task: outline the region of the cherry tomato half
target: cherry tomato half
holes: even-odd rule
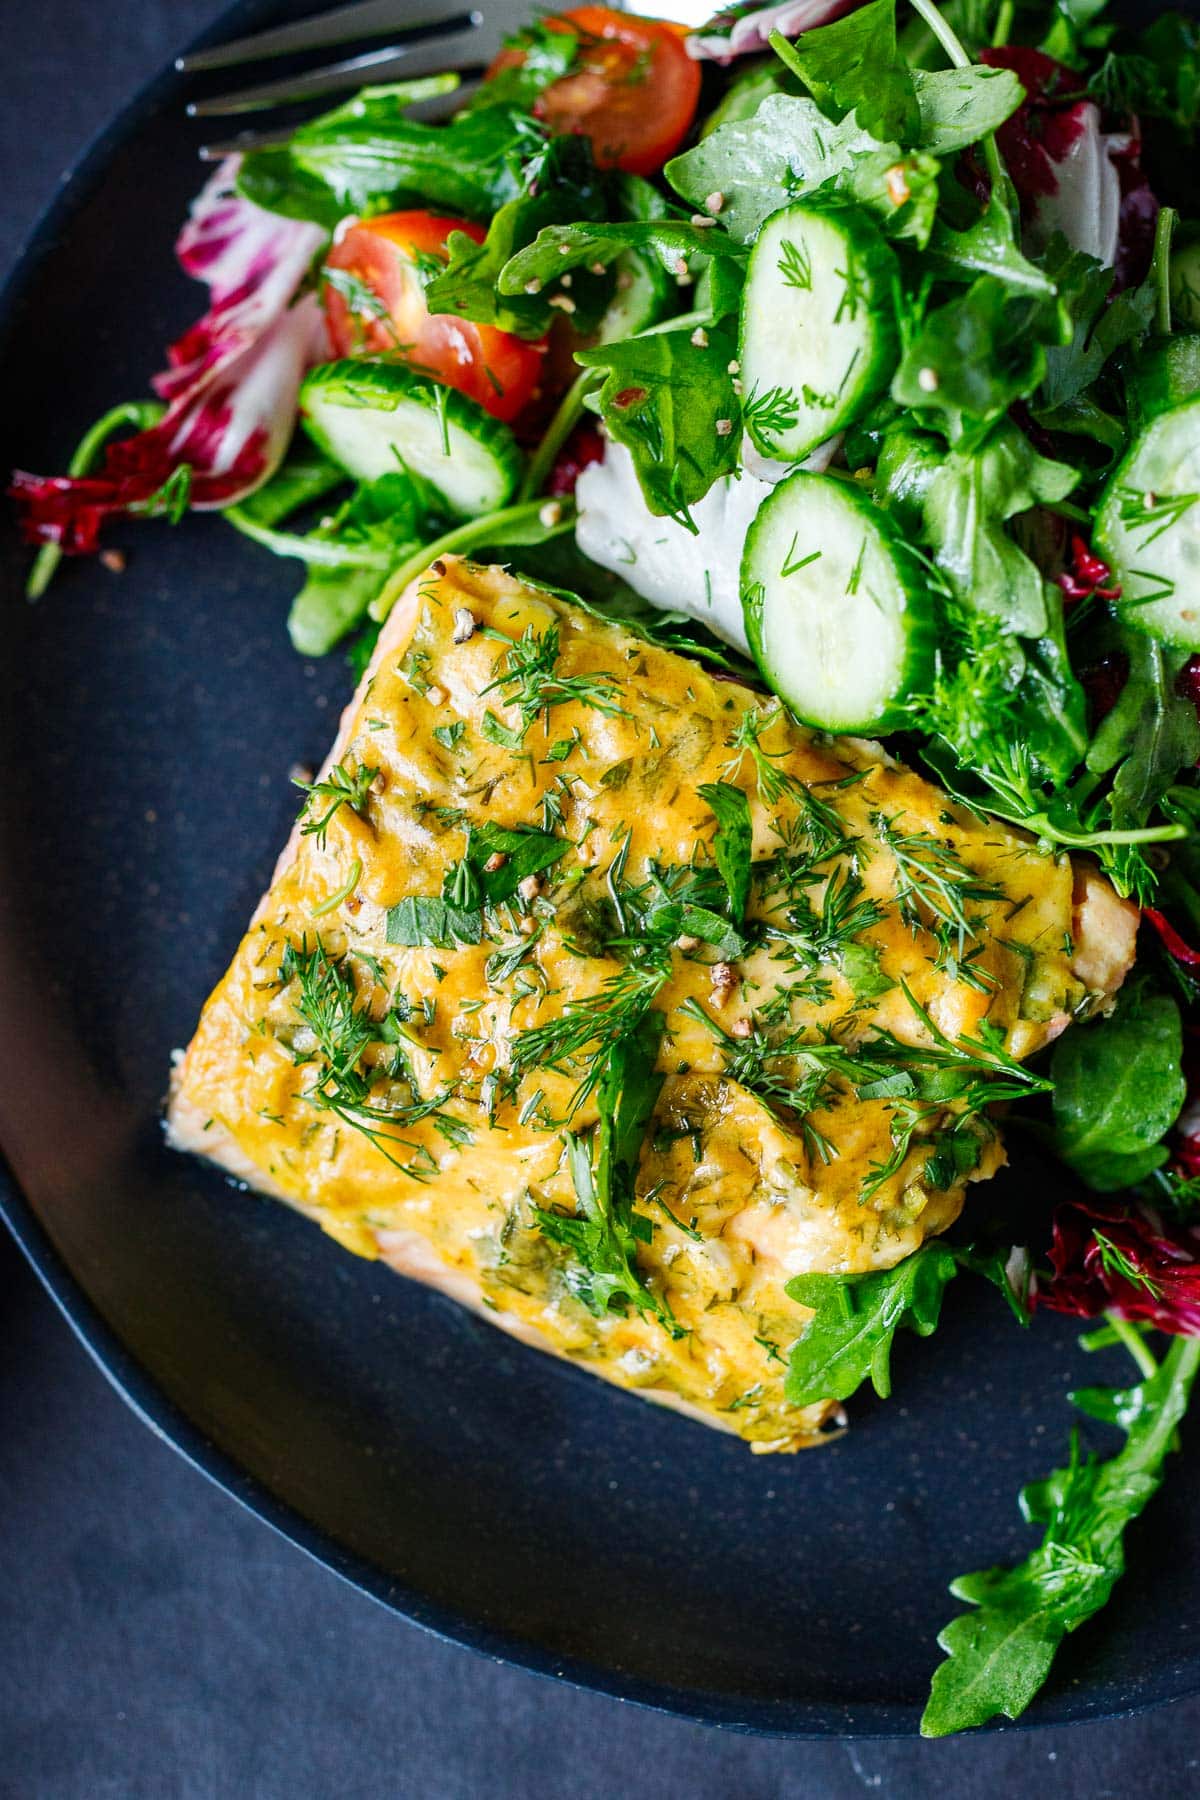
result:
[[[451,314],[431,314],[425,302],[423,274],[448,259],[447,240],[452,231],[461,231],[480,243],[486,234],[474,223],[415,210],[389,213],[353,223],[336,239],[325,265],[350,279],[324,287],[327,328],[335,356],[393,353],[439,381],[468,395],[493,416],[510,423],[533,399],[541,376],[544,344],[526,341],[489,325],[470,322]]]
[[[576,32],[581,46],[571,71],[544,89],[532,109],[558,135],[583,135],[590,139],[597,166],[643,175],[653,174],[675,152],[690,128],[697,106],[701,81],[700,65],[686,54],[683,31],[670,23],[616,12],[602,6],[583,6],[544,21],[548,29]],[[494,74],[524,59],[520,48],[503,51],[488,73]]]

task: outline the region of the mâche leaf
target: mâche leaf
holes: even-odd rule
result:
[[[1166,1160],[1167,1152],[1161,1141],[1179,1114],[1187,1090],[1181,1067],[1183,1041],[1179,1010],[1175,1000],[1134,986],[1123,993],[1112,1016],[1072,1030],[1056,1044],[1052,1062],[1055,1149],[1090,1186],[1102,1192],[1114,1191],[1140,1180]]]
[[[851,170],[856,156],[876,154],[879,143],[850,118],[833,126],[811,99],[776,93],[764,101],[752,118],[722,125],[694,147],[666,164],[667,181],[689,204],[701,209],[710,195],[721,196],[720,222],[732,238],[743,243],[751,242],[766,218],[794,199],[809,194],[839,174]]]
[[[721,196],[720,223],[739,242],[752,241],[766,217],[794,200],[826,186],[868,208],[885,235],[925,242],[934,221],[938,157],[953,155],[1007,117],[1019,103],[1023,90],[1012,72],[977,68],[914,74],[921,119],[919,138],[908,151],[897,142],[882,144],[850,114],[833,125],[811,98],[771,92],[750,116],[723,123],[666,166],[666,179],[687,202],[699,209],[714,192]]]
[[[994,131],[1017,110],[1025,95],[1021,83],[1014,71],[976,64],[965,67],[912,72],[921,117],[919,148],[937,157],[951,156]]]

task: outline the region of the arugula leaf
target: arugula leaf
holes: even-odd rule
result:
[[[388,944],[412,947],[452,948],[458,945],[478,945],[482,937],[482,915],[478,907],[456,907],[443,898],[424,896],[408,896],[387,911],[385,939]]]
[[[1022,255],[1016,236],[1017,205],[1015,191],[1006,176],[1001,184],[993,186],[985,206],[974,220],[958,230],[941,218],[935,223],[929,242],[930,267],[944,278],[972,280],[981,275],[994,275],[1011,288],[1053,300],[1057,290],[1053,278]]]
[[[399,471],[360,485],[336,512],[305,534],[280,530],[279,524],[289,513],[318,499],[335,486],[345,486],[345,474],[318,454],[293,454],[274,479],[240,504],[224,509],[224,516],[235,528],[275,554],[305,563],[308,576],[290,608],[288,627],[293,647],[303,656],[323,656],[363,616],[397,564],[440,527],[436,498],[427,486],[411,474]]]
[[[728,890],[733,919],[739,923],[744,917],[750,893],[752,856],[752,827],[748,797],[743,790],[725,781],[701,785],[698,791],[717,819],[713,850],[718,869]]]
[[[608,372],[598,395],[589,398],[589,404],[600,412],[611,438],[629,448],[648,509],[655,515],[669,516],[693,530],[688,508],[703,497],[718,478],[735,473],[738,461],[740,405],[728,367],[737,357],[737,338],[729,326],[713,325],[703,346],[696,343],[690,329],[656,332],[576,353],[578,363]]]
[[[270,478],[233,508],[224,509],[225,517],[232,511],[263,526],[272,527],[302,508],[324,498],[330,492],[348,484],[345,471],[298,433],[285,460]]]
[[[450,233],[448,267],[425,287],[424,298],[431,313],[446,312],[520,335],[538,337],[548,330],[556,315],[546,296],[527,293],[525,282],[511,289],[498,286],[501,272],[517,253],[525,250],[545,227],[604,218],[605,198],[592,161],[589,139],[568,134],[555,139],[523,170],[524,191],[498,209],[492,218],[482,244],[462,232]],[[589,274],[572,286],[576,329],[587,330],[604,306],[608,284]],[[560,41],[577,42],[571,33],[548,34]]]
[[[1116,621],[1107,622],[1096,643],[1099,650],[1126,658],[1128,675],[1115,705],[1097,729],[1085,759],[1089,774],[1104,774],[1116,770],[1109,799],[1112,822],[1119,830],[1144,826],[1182,769],[1192,768],[1200,758],[1200,728],[1194,704],[1176,690],[1176,680],[1188,656]]]
[[[458,85],[457,75],[439,75],[384,87],[366,88],[347,103],[298,127],[286,144],[245,152],[236,183],[242,195],[269,210],[333,227],[349,213],[366,214],[392,208],[410,198],[416,204],[489,222],[500,206],[520,193],[520,163],[543,144],[543,132],[525,113],[500,105],[459,113],[445,125],[424,124],[405,117],[404,107],[452,92]]]
[[[966,292],[929,313],[911,338],[891,387],[893,400],[935,421],[957,448],[972,449],[1015,401],[1030,396],[1043,380],[1046,369],[1046,345],[1063,341],[1065,313],[1062,307],[1039,296],[1015,293],[996,275],[979,276]]]
[[[980,1609],[952,1621],[938,1637],[948,1659],[937,1668],[921,1727],[923,1736],[938,1737],[976,1726],[1001,1713],[1013,1720],[1024,1711],[1046,1679],[1061,1641],[1103,1607],[1124,1570],[1124,1532],[1161,1486],[1163,1466],[1185,1413],[1200,1359],[1200,1338],[1177,1338],[1157,1370],[1122,1396],[1111,1414],[1127,1431],[1125,1446],[1109,1461],[1080,1460],[1077,1438],[1073,1440],[1069,1465],[1021,1492],[1021,1510],[1028,1521],[1046,1527],[1042,1544],[1013,1569],[993,1568],[958,1578],[950,1592]],[[1090,1412],[1093,1394],[1072,1396]]]
[[[740,270],[746,261],[745,250],[725,233],[666,218],[611,223],[551,225],[540,231],[535,241],[512,258],[501,272],[498,283],[500,292],[508,297],[522,294],[535,282],[539,288],[553,284],[563,273],[578,269],[580,265],[609,264],[630,249],[649,259],[656,258],[666,272],[676,277],[692,275],[698,266],[714,259],[731,262]],[[741,281],[735,281],[731,310],[735,309]]]
[[[645,1013],[629,1033],[608,1049],[597,1095],[600,1116],[593,1143],[579,1135],[569,1135],[565,1141],[578,1209],[574,1217],[554,1209],[533,1208],[544,1236],[568,1248],[575,1260],[566,1277],[572,1292],[596,1315],[633,1310],[655,1317],[674,1338],[683,1334],[665,1302],[648,1287],[637,1266],[637,1246],[652,1239],[652,1222],[634,1210],[637,1169],[646,1128],[654,1110],[663,1079],[655,1068],[664,1025],[661,1013]]]
[[[848,1399],[867,1378],[882,1399],[891,1393],[890,1355],[896,1332],[904,1326],[925,1337],[936,1329],[945,1287],[958,1271],[959,1259],[954,1248],[934,1238],[890,1269],[846,1277],[824,1274],[799,1275],[786,1284],[789,1297],[816,1312],[791,1350],[785,1389],[788,1402],[801,1407],[822,1399]]]
[[[1167,1152],[1161,1141],[1178,1117],[1187,1089],[1181,1069],[1182,1031],[1179,1010],[1173,999],[1134,988],[1123,993],[1112,1016],[1072,1030],[1056,1043],[1051,1066],[1055,1147],[1058,1153],[1092,1188],[1110,1193],[1140,1180],[1167,1160]]]
[[[1112,271],[1085,253],[1071,250],[1062,235],[1055,235],[1042,258],[1046,274],[1054,282],[1069,317],[1071,334],[1068,342],[1047,347],[1045,376],[1038,399],[1039,415],[1072,402],[1096,381],[1112,354],[1123,345],[1148,333],[1153,323],[1158,284],[1151,280],[1110,297],[1113,280]]]
[[[914,144],[921,129],[921,117],[911,71],[897,49],[895,0],[873,0],[834,22],[803,32],[793,45],[777,31],[770,34],[769,43],[786,67],[802,81],[824,113],[836,121],[853,112],[860,126],[878,140]]]

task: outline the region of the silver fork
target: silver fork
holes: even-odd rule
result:
[[[186,106],[190,117],[203,118],[254,112],[315,99],[377,83],[450,71],[467,75],[484,70],[511,24],[494,16],[506,8],[495,8],[489,21],[477,7],[414,17],[413,0],[353,0],[353,3],[177,58],[175,68],[191,75],[387,35],[386,46],[278,79],[194,100]],[[245,132],[228,141],[203,145],[198,153],[205,160],[216,160],[231,152],[283,141],[288,132]]]

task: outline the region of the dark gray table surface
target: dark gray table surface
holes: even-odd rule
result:
[[[1200,1699],[1136,1718],[1068,1730],[1008,1734],[944,1743],[791,1744],[715,1732],[556,1686],[440,1643],[374,1607],[209,1486],[135,1419],[91,1364],[2,1232],[0,1236],[0,1795],[41,1800],[206,1800],[210,1797],[412,1796],[414,1800],[591,1800],[645,1789],[664,1800],[752,1800],[855,1795],[985,1797],[1022,1793],[1163,1800],[1200,1791]],[[137,85],[221,8],[221,0],[0,1],[0,269],[9,266],[21,239],[88,138]]]

